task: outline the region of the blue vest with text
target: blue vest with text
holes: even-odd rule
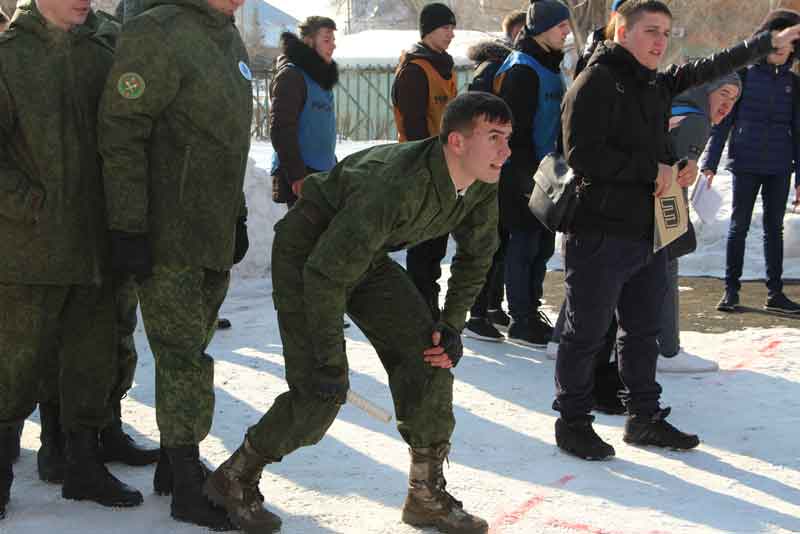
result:
[[[525,65],[531,68],[536,72],[539,82],[538,100],[535,114],[533,120],[532,140],[536,151],[536,159],[541,160],[549,153],[556,151],[558,138],[560,130],[560,107],[565,91],[565,86],[561,74],[548,69],[531,56],[519,51],[513,51],[506,59],[497,72],[496,77],[501,75],[516,65]]]
[[[300,115],[298,126],[298,139],[301,155],[306,167],[321,172],[329,171],[336,165],[336,121],[334,95],[333,90],[325,90],[304,71],[292,64],[288,64],[290,68],[297,68],[303,75],[305,80],[307,93],[304,107]],[[273,153],[272,174],[276,172],[280,164],[277,153]]]

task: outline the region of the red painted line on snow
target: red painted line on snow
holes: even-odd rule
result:
[[[782,342],[781,340],[773,340],[768,343],[759,349],[757,349],[757,354],[751,355],[733,367],[734,370],[742,369],[750,366],[756,359],[763,358],[771,358],[775,356]]]
[[[501,528],[513,525],[517,523],[526,516],[529,512],[540,504],[545,501],[545,495],[535,495],[510,512],[503,513],[494,521],[489,530],[489,534],[498,534]],[[549,485],[554,486],[564,486],[576,477],[573,475],[566,475]]]
[[[555,519],[551,519],[547,521],[547,525],[550,526],[579,532],[583,532],[591,534],[617,534],[617,531],[612,531],[599,528],[586,524],[580,523],[576,523]]]

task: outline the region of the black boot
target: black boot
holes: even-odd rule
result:
[[[157,495],[164,496],[172,495],[173,479],[173,474],[168,455],[166,454],[165,449],[161,447],[159,456],[154,475],[153,484],[154,491]],[[208,478],[212,471],[201,461],[201,465],[204,472],[204,479]]]
[[[65,437],[60,424],[60,408],[58,404],[50,403],[40,403],[39,408],[41,427],[40,437],[41,445],[37,455],[37,461],[38,473],[40,480],[52,483],[62,483],[64,479],[65,467]]]
[[[454,498],[446,489],[446,483],[443,473],[443,463],[449,453],[450,443],[443,443],[435,447],[410,449],[411,459],[408,494],[403,507],[402,522],[421,528],[432,527],[447,534],[484,534],[488,532],[488,525],[485,520],[464,511],[462,503]]]
[[[630,415],[626,421],[623,439],[626,443],[637,445],[647,445],[679,450],[687,450],[697,447],[700,442],[698,436],[682,432],[667,422],[666,418],[670,412],[670,408],[664,408],[651,415]]]
[[[173,478],[172,491],[171,515],[176,520],[202,526],[215,531],[230,531],[236,529],[229,519],[225,509],[214,506],[203,493],[203,486],[205,482],[207,470],[199,458],[199,450],[198,445],[164,448],[168,456]]]
[[[146,449],[138,445],[128,434],[124,432],[122,427],[120,402],[118,400],[113,407],[114,418],[111,424],[100,432],[100,444],[101,456],[104,462],[119,462],[131,466],[144,466],[157,462],[159,458],[159,449]]]
[[[564,451],[583,459],[590,460],[603,460],[615,456],[615,450],[611,445],[603,441],[594,431],[592,425],[595,417],[587,415],[567,420],[561,418],[557,419],[555,425],[555,434],[557,446]]]
[[[244,442],[230,458],[211,474],[205,484],[204,489],[209,498],[216,504],[225,508],[234,524],[247,533],[266,533],[278,531],[281,527],[282,521],[278,516],[263,507],[264,498],[259,489],[259,484],[264,466],[271,461],[259,454],[245,437]]]
[[[594,404],[593,410],[610,415],[620,415],[626,413],[626,408],[620,398],[620,393],[624,392],[625,387],[619,376],[618,366],[616,361],[597,364],[595,371],[594,387],[592,393]]]
[[[6,508],[10,498],[10,492],[13,480],[13,471],[12,467],[15,444],[18,443],[19,429],[22,423],[0,426],[0,519],[5,518],[6,512]]]
[[[98,443],[98,433],[96,428],[82,428],[67,434],[67,459],[62,494],[62,498],[74,500],[90,500],[107,507],[132,507],[142,504],[143,498],[140,492],[116,479],[106,468],[100,457]]]

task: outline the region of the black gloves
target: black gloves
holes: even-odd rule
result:
[[[119,231],[110,231],[111,245],[111,262],[113,271],[125,275],[133,275],[140,284],[152,275],[153,263],[148,234],[135,234]]]
[[[448,355],[455,368],[463,355],[463,346],[460,333],[452,326],[445,322],[439,321],[434,328],[434,331],[440,332],[440,341],[439,346],[443,348]]]
[[[336,366],[319,366],[312,371],[311,380],[312,393],[325,402],[332,402],[339,405],[345,404],[346,400],[346,396],[349,389],[349,379],[347,368],[343,368]]]
[[[249,241],[246,222],[246,217],[241,217],[237,220],[235,232],[235,242],[234,249],[233,264],[237,264],[241,262],[245,256],[249,248]]]

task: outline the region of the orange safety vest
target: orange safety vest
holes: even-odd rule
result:
[[[429,134],[433,136],[438,135],[441,130],[441,122],[446,105],[457,96],[456,76],[454,72],[448,81],[425,59],[416,59],[409,62],[415,64],[422,68],[427,77],[429,93],[427,105],[427,123]],[[396,104],[393,109],[397,127],[399,143],[408,141],[403,123],[403,118]]]

